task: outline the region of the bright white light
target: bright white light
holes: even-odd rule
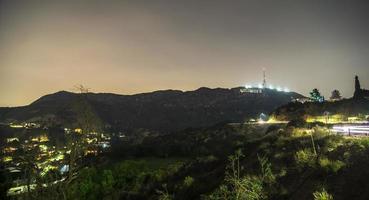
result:
[[[277,87],[277,89],[276,87],[277,91],[282,91],[281,87]]]
[[[287,93],[291,91],[287,88],[284,88],[284,92],[288,92]]]
[[[364,125],[365,126],[359,125],[357,126],[353,125],[351,126],[335,126],[333,127],[333,131],[338,133],[341,134],[346,135],[350,134],[357,135],[369,135],[369,127]]]
[[[269,85],[269,89],[274,90],[274,87],[271,85]]]
[[[349,132],[350,128],[351,127],[343,127],[343,131],[347,133]]]
[[[263,88],[262,84],[259,84],[258,87],[259,89]]]

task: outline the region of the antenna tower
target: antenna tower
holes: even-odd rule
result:
[[[266,70],[267,69],[263,68],[263,85],[262,83],[263,88],[266,88],[267,87],[266,78]]]

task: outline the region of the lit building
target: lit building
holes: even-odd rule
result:
[[[81,134],[82,133],[82,129],[81,128],[77,128],[73,130],[75,131],[73,132]]]
[[[14,159],[10,156],[6,156],[4,157],[3,158],[3,162],[9,162],[13,160]]]
[[[45,142],[49,141],[48,136],[46,135],[42,135],[35,137],[31,138],[31,141],[36,142]]]
[[[15,124],[11,123],[9,126],[12,128],[23,128],[23,125],[19,124]]]
[[[292,102],[296,102],[303,103],[310,102],[314,101],[310,98],[306,97],[301,97],[303,98],[296,98],[292,99]]]
[[[16,137],[12,138],[8,138],[6,139],[7,143],[10,143],[15,141],[19,142],[19,139]]]
[[[5,147],[3,150],[4,153],[11,153],[17,150],[19,148],[9,147]]]
[[[97,155],[98,153],[98,151],[94,149],[88,149],[90,150],[85,150],[84,154],[86,155],[84,156],[91,155]]]

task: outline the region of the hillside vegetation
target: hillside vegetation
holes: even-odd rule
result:
[[[282,106],[272,112],[272,116],[279,120],[288,121],[296,119],[300,119],[302,118],[307,119],[312,116],[324,116],[324,113],[329,113],[329,115],[340,115],[347,120],[348,117],[354,116],[365,115],[369,114],[369,100],[365,99],[344,99],[344,100],[332,102],[324,102],[320,103],[318,102],[296,103],[290,103]]]
[[[369,139],[347,138],[330,134],[327,128],[315,126],[309,128],[280,125],[268,126],[240,125],[219,125],[208,129],[193,129],[176,133],[171,137],[158,136],[145,138],[142,143],[129,146],[130,151],[121,150],[122,154],[110,154],[100,158],[100,164],[87,166],[83,169],[78,177],[70,187],[65,189],[69,199],[219,199],[294,199],[298,200],[311,199],[369,199],[369,172],[367,168],[369,161]],[[51,199],[53,192],[62,186],[57,186],[46,188],[41,188],[33,193],[37,199]]]

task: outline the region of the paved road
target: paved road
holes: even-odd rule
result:
[[[335,133],[340,134],[350,136],[369,136],[369,124],[342,124],[338,125],[334,125],[332,129],[332,131],[337,132]]]

